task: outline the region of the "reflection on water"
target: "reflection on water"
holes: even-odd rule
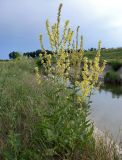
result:
[[[110,132],[115,138],[118,136],[118,132],[121,137],[122,137],[122,86],[120,87],[112,87],[109,86],[102,88],[98,91],[95,91],[91,98],[92,102],[91,107],[91,114],[90,116],[91,118],[94,122],[97,127],[101,130],[106,130]]]
[[[112,98],[120,98],[121,97],[122,99],[122,86],[116,86],[106,85],[108,86],[101,87],[99,91],[100,92],[103,90],[107,92],[110,92],[112,94]]]

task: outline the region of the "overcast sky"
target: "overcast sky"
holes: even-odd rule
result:
[[[46,34],[45,27],[45,20],[49,17],[50,22],[54,22],[57,13],[57,9],[60,3],[63,3],[62,20],[61,24],[63,24],[66,19],[69,19],[71,27],[74,29],[79,25],[80,27],[80,32],[84,38],[84,48],[96,47],[98,40],[102,40],[102,47],[122,47],[122,0],[61,0],[4,0],[0,0],[0,59],[8,58],[8,54],[13,51],[25,52],[40,49],[39,38],[40,33]],[[45,35],[44,43],[45,47],[48,47],[47,41],[47,37]]]

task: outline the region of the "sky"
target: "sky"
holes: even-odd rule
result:
[[[48,17],[50,23],[56,22],[55,21],[58,7],[60,3],[63,3],[61,25],[62,27],[66,19],[70,20],[70,26],[75,30],[77,26],[80,26],[80,33],[84,38],[84,48],[87,49],[93,47],[97,47],[98,40],[102,40],[102,47],[110,48],[115,47],[122,47],[122,0],[0,0],[0,59],[7,59],[9,53],[13,51],[17,51],[21,53],[30,51],[34,51],[40,48],[39,35],[43,33],[44,40],[44,44],[45,48],[49,49],[48,38],[46,35],[45,22]]]

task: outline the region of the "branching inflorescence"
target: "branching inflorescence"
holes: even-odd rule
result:
[[[83,39],[82,35],[79,43],[79,26],[77,27],[75,41],[73,37],[74,33],[74,32],[69,26],[69,22],[68,20],[65,22],[63,30],[61,35],[60,27],[61,15],[62,4],[60,4],[58,11],[57,21],[51,26],[48,20],[46,22],[46,28],[49,39],[50,46],[52,51],[52,54],[48,55],[43,45],[43,39],[41,34],[40,37],[40,41],[41,47],[43,51],[43,54],[40,54],[40,59],[44,70],[44,74],[45,74],[49,77],[54,77],[55,80],[62,81],[65,83],[68,81],[71,81],[73,85],[74,91],[75,91],[78,87],[81,92],[81,94],[76,96],[79,103],[87,97],[91,92],[94,87],[98,84],[98,80],[100,75],[103,71],[105,67],[106,62],[105,61],[101,62],[100,56],[101,46],[101,41],[99,41],[98,46],[98,50],[96,56],[93,61],[88,60],[84,53],[83,44]]]

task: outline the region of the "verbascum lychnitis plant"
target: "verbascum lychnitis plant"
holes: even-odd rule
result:
[[[35,71],[37,83],[40,84],[41,84],[41,76],[40,76],[38,67],[35,67]]]
[[[98,46],[98,51],[93,61],[89,61],[85,56],[83,46],[83,37],[81,36],[79,45],[79,26],[77,27],[76,32],[76,37],[74,41],[74,32],[69,26],[69,21],[67,20],[64,25],[63,31],[61,31],[60,24],[61,14],[62,4],[60,4],[58,11],[57,21],[51,26],[48,19],[46,22],[46,28],[49,39],[50,45],[52,52],[53,53],[48,55],[43,45],[43,38],[41,34],[40,37],[40,42],[43,53],[44,54],[40,54],[40,57],[41,63],[43,67],[44,74],[49,77],[53,77],[54,79],[65,83],[70,80],[72,82],[74,91],[75,93],[75,88],[79,88],[81,90],[81,94],[77,96],[79,102],[85,99],[89,94],[92,90],[98,83],[99,76],[103,71],[105,67],[106,62],[100,62],[101,41],[99,41]]]
[[[106,62],[101,62],[100,55],[101,46],[101,42],[99,40],[98,47],[98,51],[94,60],[91,61],[85,57],[83,46],[83,39],[82,35],[79,39],[79,25],[77,28],[75,33],[69,26],[69,21],[67,20],[64,25],[63,30],[60,28],[60,24],[62,4],[60,4],[58,11],[57,21],[51,26],[48,19],[46,22],[46,28],[49,39],[50,47],[53,54],[47,54],[43,44],[43,37],[44,36],[40,35],[40,40],[41,48],[43,52],[40,56],[40,61],[41,67],[36,69],[36,78],[38,83],[42,86],[45,81],[54,85],[55,85],[55,89],[53,89],[53,94],[49,93],[45,96],[49,98],[49,104],[48,113],[45,113],[43,122],[46,127],[44,130],[44,136],[47,140],[43,155],[45,159],[49,156],[52,156],[52,158],[57,157],[60,159],[60,155],[64,157],[61,159],[69,159],[73,160],[84,156],[85,151],[91,149],[95,149],[94,144],[94,140],[92,135],[93,131],[93,126],[89,120],[88,121],[89,105],[88,98],[94,87],[98,85],[99,74],[100,75],[104,69]],[[67,96],[66,96],[64,101],[61,101],[61,97],[64,97],[64,92],[68,92]],[[42,72],[40,81],[39,69]]]

